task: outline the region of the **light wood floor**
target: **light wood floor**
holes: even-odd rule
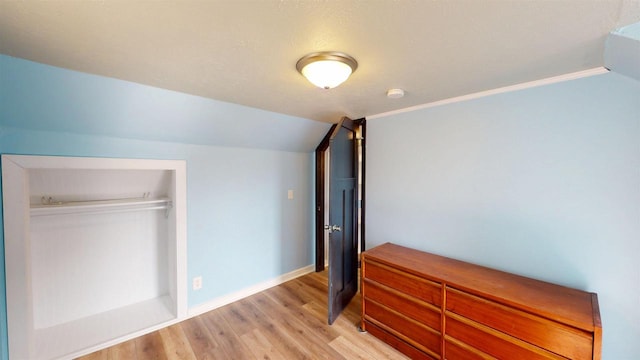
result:
[[[85,360],[104,359],[112,360],[123,359],[264,359],[333,359],[392,359],[403,360],[407,358],[371,335],[357,332],[361,309],[359,293],[332,326],[327,325],[327,272],[306,275],[223,307],[149,334],[85,356],[79,359]]]

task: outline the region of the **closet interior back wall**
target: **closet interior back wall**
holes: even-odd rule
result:
[[[50,157],[3,155],[3,203],[5,210],[5,251],[7,255],[7,297],[10,356],[18,358],[70,358],[132,336],[183,317],[186,311],[186,260],[186,167],[184,161]]]

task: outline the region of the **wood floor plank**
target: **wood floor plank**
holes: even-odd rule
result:
[[[237,308],[246,315],[246,319],[252,324],[255,329],[259,329],[261,332],[278,351],[284,355],[286,359],[313,359],[312,354],[307,351],[304,347],[299,345],[294,339],[298,335],[288,333],[277,324],[256,305],[252,300],[257,294],[229,305]]]
[[[326,346],[333,337],[323,339],[321,336],[327,333],[324,331],[318,331],[319,328],[314,329],[293,316],[289,308],[287,311],[270,297],[263,293],[252,296],[252,300],[280,327],[288,333],[292,333],[296,334],[294,340],[304,348],[310,351],[315,359],[324,359],[341,360],[345,358],[330,347]]]
[[[312,292],[315,297],[322,298],[327,298],[328,290],[328,283],[323,282],[321,278],[316,277],[312,276],[307,276],[297,279],[303,284],[304,284],[307,291]]]
[[[318,303],[323,304],[325,308],[327,308],[328,286],[328,271],[317,273],[312,273],[281,285],[293,290],[308,302],[312,301]],[[360,322],[361,312],[361,302],[358,292],[354,298],[347,307],[341,316],[346,316],[355,324]],[[328,312],[325,311],[325,321],[328,321]]]
[[[108,351],[108,360],[129,360],[137,358],[136,353],[136,344],[135,340],[131,340],[116,345],[111,347],[107,349]]]
[[[187,320],[181,323],[181,326],[188,340],[193,352],[196,356],[198,360],[208,360],[215,359],[215,350],[218,346],[218,345],[211,333],[204,323],[202,317],[198,316]]]
[[[145,335],[141,336],[135,340],[136,344],[136,355],[138,360],[163,360],[167,359],[164,348],[161,336],[158,331]]]
[[[311,313],[303,307],[305,304],[298,304],[288,291],[287,289],[279,287],[274,287],[262,293],[274,302],[275,306],[274,312],[278,311],[278,309],[282,309],[282,316],[285,316],[289,318],[293,317],[297,319],[312,333],[321,340],[328,343],[338,337],[340,333],[330,326],[326,320],[322,321],[317,318]]]
[[[295,297],[296,301],[301,305],[308,303],[309,301],[313,301],[317,298],[312,294],[305,290],[305,286],[302,282],[298,281],[289,281],[279,285],[278,287],[286,290]],[[324,294],[325,299],[326,298],[327,294]]]
[[[267,338],[259,329],[254,329],[253,331],[243,334],[241,338],[251,351],[255,355],[256,359],[270,360],[283,359],[287,359]]]
[[[84,357],[83,356],[83,360],[109,360],[109,352],[108,348],[103,350],[97,351],[88,355]]]
[[[188,347],[189,342],[180,324],[175,324],[173,325],[159,330],[159,333],[162,339],[166,354],[168,358],[178,360],[195,360],[197,359],[190,345]]]
[[[169,359],[184,360],[253,359],[273,360],[280,359],[313,360],[317,359],[346,360],[356,359],[403,360],[408,359],[388,345],[368,334],[357,332],[361,314],[360,294],[358,294],[330,327],[327,322],[327,276],[326,272],[308,274],[212,311],[160,330],[80,358],[82,360],[125,360]]]
[[[339,316],[332,326],[338,329],[342,336],[354,344],[358,344],[362,347],[366,348],[371,355],[371,359],[407,360],[408,358],[396,350],[392,347],[367,333],[362,333],[358,331],[359,322],[354,323],[346,317]],[[327,309],[326,305],[322,305],[317,302],[311,302],[303,306],[318,317],[326,318]]]
[[[340,336],[331,342],[330,341],[329,345],[344,356],[349,359],[366,360],[370,360],[374,359],[373,355],[361,348],[356,344],[347,340],[344,336]]]
[[[286,289],[290,292],[295,294],[300,300],[303,304],[316,300],[316,296],[313,295],[306,291],[305,286],[302,282],[298,281],[289,281],[278,286]],[[325,296],[326,298],[326,293]]]
[[[230,304],[216,310],[218,312],[223,316],[232,327],[235,332],[240,336],[254,331],[258,326],[253,319],[263,317],[266,315],[254,309],[240,305],[247,299],[244,299],[235,304]]]
[[[218,346],[213,354],[214,358],[225,359],[253,359],[253,355],[240,338],[233,330],[221,313],[213,311],[203,314],[204,323],[215,338],[219,346]]]

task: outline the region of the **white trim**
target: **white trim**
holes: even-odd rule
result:
[[[313,272],[315,268],[313,264],[307,266],[268,280],[243,289],[217,298],[189,309],[187,318],[194,317],[250,296],[293,279]]]
[[[450,98],[433,102],[377,114],[366,116],[366,120],[376,119],[424,109],[444,105],[461,102],[502,93],[510,92],[567,81],[603,74],[610,71],[603,67],[598,67],[592,69],[571,73],[514,85],[483,91],[466,95]]]

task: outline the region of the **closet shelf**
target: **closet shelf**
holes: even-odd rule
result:
[[[125,212],[152,210],[165,210],[167,213],[174,206],[170,198],[135,198],[133,199],[98,200],[90,201],[83,201],[65,202],[46,204],[31,204],[30,209],[30,213],[31,217],[38,216],[66,215],[73,214],[95,214]]]

